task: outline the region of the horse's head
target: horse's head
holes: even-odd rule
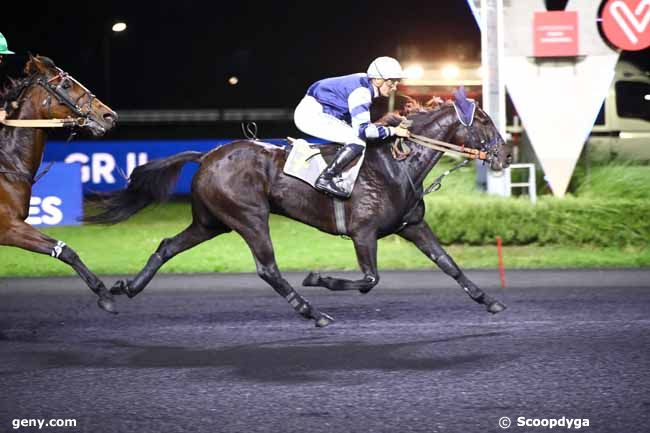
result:
[[[56,66],[49,58],[40,56],[31,56],[25,66],[24,71],[29,76],[30,89],[25,96],[31,98],[41,119],[67,118],[71,117],[75,119],[78,127],[89,131],[95,136],[101,136],[114,127],[117,119],[117,114],[93,95],[89,90],[71,76]]]
[[[411,100],[400,113],[412,121],[411,132],[417,134],[451,143],[457,146],[479,150],[487,156],[486,160],[492,169],[498,171],[508,167],[512,159],[507,150],[506,144],[491,119],[478,105],[475,101],[470,100],[465,97],[464,89],[461,87],[454,95],[456,100],[444,102],[440,99],[434,97],[424,106],[420,105],[417,101]],[[392,115],[384,118],[385,123],[395,127],[401,120],[401,117]]]
[[[479,107],[477,102],[467,99],[463,88],[462,87],[454,93],[455,100],[452,105],[455,111],[456,117],[456,122],[450,142],[454,144],[468,147],[473,149],[477,149],[487,154],[487,161],[490,165],[491,169],[497,171],[507,168],[512,161],[512,157],[508,152],[506,144],[501,135],[489,116]]]

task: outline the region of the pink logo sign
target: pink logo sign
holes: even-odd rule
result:
[[[644,49],[650,46],[650,0],[609,0],[603,9],[602,22],[603,30],[608,40],[617,47],[623,50],[632,51],[636,51]]]
[[[535,12],[534,17],[533,29],[534,33],[534,57],[555,57],[578,56],[578,16],[576,11],[551,11],[549,12]]]

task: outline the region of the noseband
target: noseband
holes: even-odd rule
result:
[[[489,143],[484,139],[478,139],[475,131],[472,126],[467,126],[468,134],[470,138],[470,142],[473,144],[479,143],[479,149],[472,148],[472,151],[477,152],[478,157],[473,159],[478,159],[484,161],[484,163],[490,163],[498,157],[498,141],[496,136]]]

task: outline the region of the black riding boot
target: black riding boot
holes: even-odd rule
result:
[[[347,144],[338,150],[338,151],[334,158],[327,167],[316,180],[315,187],[319,190],[343,199],[349,198],[348,193],[339,187],[335,182],[335,178],[340,176],[347,165],[363,152],[364,146],[356,144]]]

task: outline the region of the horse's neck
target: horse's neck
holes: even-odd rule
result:
[[[410,164],[408,165],[409,173],[416,185],[422,183],[428,174],[442,157],[443,152],[424,147],[414,143],[410,143],[412,154],[409,156]],[[448,141],[448,136],[453,126],[453,122],[449,121],[455,117],[455,112],[450,109],[443,108],[438,119],[435,123],[437,126],[429,138],[444,141]]]
[[[5,126],[0,129],[0,169],[15,171],[19,171],[33,176],[37,172],[42,160],[46,138],[46,135],[43,129],[26,127],[9,127]],[[40,119],[38,112],[29,100],[22,104],[8,117],[12,119]]]
[[[442,157],[443,153],[435,150],[423,148],[418,148],[416,153],[410,157],[414,161],[410,164],[409,169],[414,182],[417,185],[422,183],[428,174]]]
[[[395,160],[388,150],[385,160],[389,161],[388,167],[391,177],[405,176],[411,179],[406,179],[410,188],[411,181],[417,186],[421,184],[428,174],[441,158],[443,153],[438,151],[420,146],[414,143],[408,143],[411,151],[408,157],[401,161]]]
[[[406,160],[397,160],[391,155],[390,146],[394,143],[391,142],[387,145],[368,148],[373,152],[376,152],[376,157],[369,158],[372,162],[369,161],[377,171],[384,173],[397,184],[401,185],[405,192],[412,191],[411,182],[416,186],[420,185],[429,172],[438,161],[442,155],[442,153],[413,144],[409,144],[412,151]]]

